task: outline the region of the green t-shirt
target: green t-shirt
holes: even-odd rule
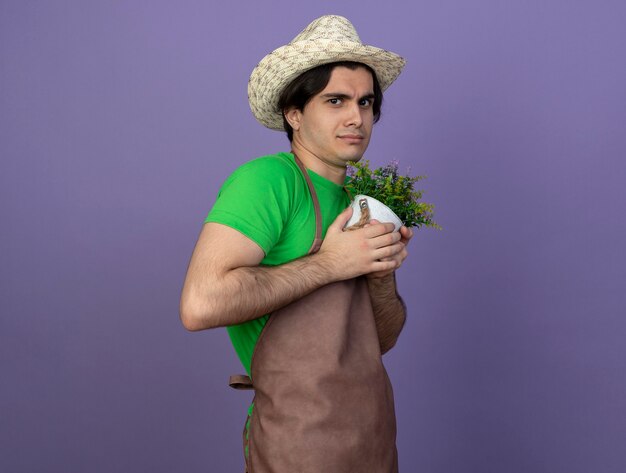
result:
[[[315,232],[315,216],[312,200],[306,182],[291,153],[278,153],[253,160],[239,167],[222,185],[216,201],[204,223],[215,222],[234,228],[258,244],[266,254],[261,265],[279,265],[306,255],[312,244]],[[315,188],[321,208],[323,224],[323,236],[338,214],[349,205],[349,199],[343,187],[307,169]],[[264,316],[241,324],[227,327],[232,344],[246,371],[250,375],[251,358],[258,338],[269,316]]]

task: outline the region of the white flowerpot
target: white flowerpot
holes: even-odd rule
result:
[[[395,213],[386,205],[374,198],[364,195],[356,195],[351,205],[353,211],[353,215],[347,223],[345,227],[349,227],[358,223],[361,217],[362,208],[364,205],[368,207],[370,212],[370,219],[375,219],[382,223],[394,223],[394,231],[398,231],[403,224],[403,223]]]

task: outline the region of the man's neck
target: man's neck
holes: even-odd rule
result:
[[[334,165],[321,157],[317,156],[303,147],[292,141],[292,152],[297,156],[307,169],[308,169],[338,185],[344,185],[346,174],[346,167]]]

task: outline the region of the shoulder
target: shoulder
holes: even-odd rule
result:
[[[260,157],[252,160],[238,167],[230,176],[226,182],[238,179],[250,180],[259,183],[274,183],[278,182],[282,179],[292,180],[297,174],[298,170],[291,154],[287,153],[279,153]]]
[[[204,221],[218,223],[234,228],[258,244],[267,255],[279,239],[285,224],[288,220],[293,204],[294,196],[298,194],[294,167],[293,156],[287,153],[280,153],[254,159],[238,167],[227,179],[222,186],[213,207]]]

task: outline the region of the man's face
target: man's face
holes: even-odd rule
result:
[[[294,127],[294,143],[304,148],[327,165],[345,168],[347,161],[358,161],[363,155],[368,146],[373,125],[373,79],[370,71],[362,67],[352,70],[345,67],[337,67],[332,70],[330,79],[326,87],[306,104],[303,111],[298,113],[298,128]]]

